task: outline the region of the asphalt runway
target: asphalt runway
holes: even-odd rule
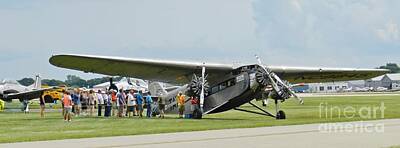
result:
[[[193,148],[214,148],[216,147],[221,148],[225,147],[232,148],[245,148],[285,147],[307,148],[312,147],[360,147],[364,148],[373,147],[387,147],[400,145],[400,119],[391,119],[389,120],[380,120],[364,122],[349,122],[338,124],[328,124],[331,125],[345,125],[343,130],[327,130],[325,124],[316,124],[270,127],[239,129],[215,130],[211,131],[189,132],[160,134],[148,135],[127,136],[77,139],[49,141],[31,142],[7,144],[0,144],[1,148],[14,147],[47,147],[68,148],[91,147],[95,148],[118,147],[128,147],[151,148],[155,147],[168,148],[188,147]],[[353,124],[353,128],[349,126]]]

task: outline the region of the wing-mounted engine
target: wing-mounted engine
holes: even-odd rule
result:
[[[271,98],[275,100],[279,100],[284,101],[292,96],[295,93],[291,93],[291,84],[290,84],[286,81],[282,81],[277,75],[268,68],[260,65],[257,67],[256,76],[256,81],[262,86],[264,86],[264,90],[267,95]],[[268,87],[270,88],[272,89],[268,89]]]
[[[296,95],[292,90],[292,86],[288,81],[284,81],[276,74],[270,69],[267,66],[263,65],[259,57],[257,55],[256,57],[257,59],[259,64],[257,66],[257,70],[255,75],[256,77],[256,81],[262,86],[262,90],[264,91],[262,96],[267,96],[266,99],[269,98],[273,99],[275,102],[277,115],[276,116],[277,119],[286,119],[285,114],[283,111],[279,110],[279,101],[283,102],[293,96],[299,100],[300,104],[303,104],[303,100]]]
[[[195,74],[194,73],[191,81],[191,82],[189,86],[189,88],[191,95],[200,96],[201,94],[202,89],[203,85],[202,86],[203,80],[204,78],[204,95],[207,96],[208,94],[209,87],[210,87],[208,82],[207,79],[207,75],[203,78],[204,77],[200,77]]]

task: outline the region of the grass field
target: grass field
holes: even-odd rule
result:
[[[24,113],[12,113],[4,112],[0,113],[0,143],[64,139],[112,136],[148,134],[175,132],[192,131],[237,128],[245,128],[269,126],[276,126],[315,123],[338,122],[381,119],[382,114],[378,111],[376,117],[370,118],[361,118],[359,113],[350,118],[343,117],[343,112],[339,113],[338,109],[344,112],[345,108],[352,107],[357,111],[364,108],[362,116],[368,114],[368,108],[379,107],[383,102],[385,107],[384,114],[384,119],[396,118],[400,118],[400,96],[394,96],[348,97],[344,96],[337,97],[305,98],[305,105],[298,105],[297,100],[291,99],[281,105],[282,109],[286,112],[288,120],[278,120],[268,117],[236,111],[230,111],[218,114],[208,115],[201,120],[179,119],[175,119],[176,115],[168,115],[166,119],[158,119],[120,118],[85,117],[73,118],[73,121],[69,123],[62,120],[61,113],[54,112],[46,114],[46,118],[40,118],[38,113],[22,114]],[[240,108],[255,110],[247,104]],[[320,108],[322,102],[323,106],[322,113],[320,113]],[[328,109],[328,116],[326,116],[324,109]],[[269,109],[273,112],[274,108],[270,105]],[[330,109],[335,109],[331,116]]]

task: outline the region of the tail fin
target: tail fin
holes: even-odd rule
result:
[[[36,75],[34,84],[30,86],[32,87],[30,88],[36,89],[40,89],[42,85],[41,83],[41,79],[40,75]]]

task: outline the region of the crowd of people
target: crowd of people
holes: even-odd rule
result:
[[[95,111],[97,108],[97,116],[101,116],[108,117],[114,116],[122,118],[123,117],[130,117],[137,116],[142,119],[143,115],[144,107],[146,108],[146,112],[145,117],[150,118],[153,116],[153,109],[157,106],[158,118],[165,118],[166,101],[163,97],[158,97],[155,101],[149,93],[145,95],[140,91],[135,90],[131,89],[125,91],[121,89],[117,91],[118,90],[114,90],[104,91],[99,90],[96,92],[92,90],[84,90],[76,89],[72,91],[65,91],[62,100],[63,111],[64,121],[71,121],[72,116],[95,116]],[[176,97],[177,101],[179,118],[183,118],[183,116],[185,109],[186,96],[180,92]],[[191,102],[194,107],[197,107],[199,102],[197,97],[191,97]]]

